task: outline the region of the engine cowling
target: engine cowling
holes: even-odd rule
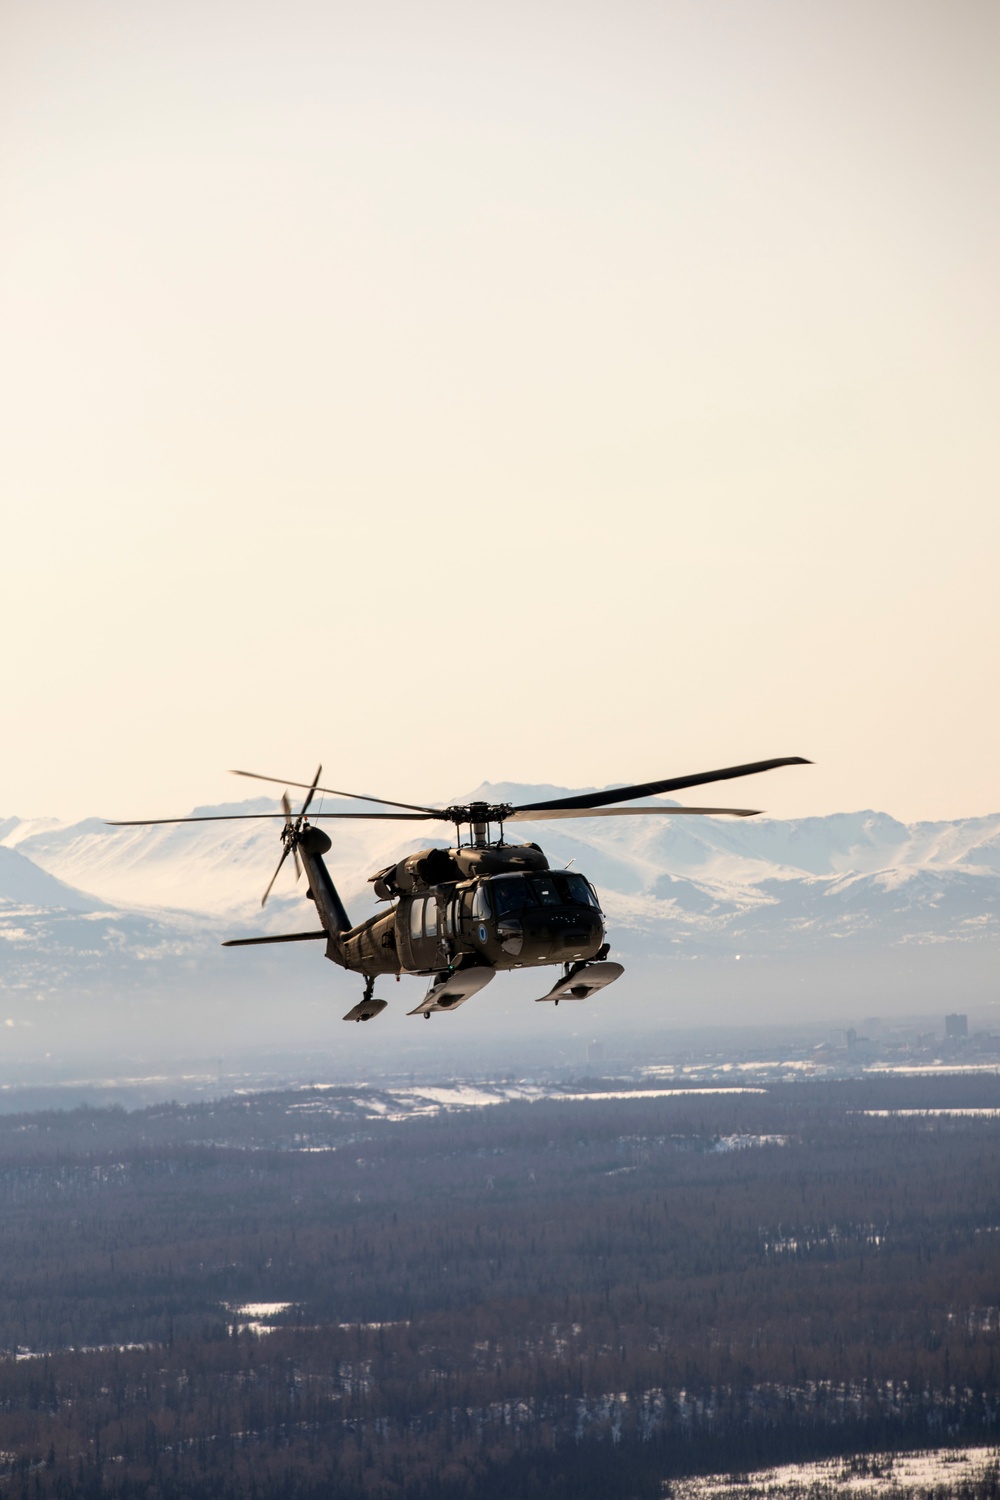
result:
[[[461,878],[469,878],[473,876],[540,871],[549,869],[548,859],[538,845],[531,843],[520,845],[494,845],[481,848],[467,847],[453,852],[455,861],[461,871]]]
[[[412,894],[422,892],[434,887],[455,882],[464,877],[454,857],[455,851],[432,848],[420,851],[393,865],[388,866],[371,877],[376,897],[381,900],[391,899],[400,894]]]
[[[449,849],[432,848],[419,851],[396,864],[385,867],[370,878],[378,900],[390,900],[401,894],[419,894],[440,886],[459,882],[477,875],[484,875],[545,870],[549,868],[548,861],[542,850],[535,844],[525,844]]]

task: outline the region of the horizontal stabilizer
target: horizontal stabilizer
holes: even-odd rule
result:
[[[223,942],[222,946],[245,946],[325,939],[329,936],[325,930],[301,933],[259,937],[243,939],[230,940]]]
[[[577,965],[570,975],[560,981],[544,996],[538,998],[538,1003],[545,1001],[552,1001],[558,1004],[560,1000],[580,1000],[603,988],[621,976],[624,971],[623,965],[615,962],[604,961]]]

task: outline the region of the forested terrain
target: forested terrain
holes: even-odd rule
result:
[[[301,1090],[133,1112],[93,1109],[0,1117],[0,1490],[18,1496],[206,1497],[211,1496],[465,1497],[661,1495],[664,1479],[868,1448],[996,1439],[1000,1374],[1000,1118],[987,1114],[867,1114],[868,1110],[1000,1109],[1000,1079],[974,1076],[775,1085],[767,1090],[522,1103],[398,1122],[377,1117],[381,1102],[334,1089]],[[289,1304],[283,1312],[239,1312],[263,1303]]]

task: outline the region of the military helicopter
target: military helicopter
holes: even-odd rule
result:
[[[261,901],[263,907],[289,854],[300,879],[304,867],[321,928],[305,932],[229,940],[226,948],[323,939],[327,958],[365,979],[363,998],[342,1018],[347,1021],[368,1021],[386,1009],[387,1001],[373,997],[376,979],[383,975],[431,976],[430,988],[411,1016],[454,1010],[482,988],[500,971],[561,964],[562,975],[540,1001],[582,1000],[622,976],[623,965],[609,960],[603,916],[595,889],[582,873],[551,869],[538,843],[507,843],[503,834],[509,823],[556,819],[622,816],[755,816],[755,810],[740,808],[612,805],[810,761],[789,757],[522,805],[475,803],[434,808],[320,787],[321,765],[308,785],[240,770],[232,774],[283,785],[281,813],[226,814],[119,822],[112,827],[283,817],[281,858]],[[390,903],[387,910],[353,926],[322,857],[333,847],[329,835],[315,824],[319,818],[449,822],[457,829],[454,847],[422,849],[370,876],[376,899]],[[308,812],[317,793],[364,801],[392,811]],[[306,789],[302,807],[293,815],[287,788]]]

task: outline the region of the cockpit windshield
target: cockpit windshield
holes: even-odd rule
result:
[[[519,875],[494,878],[489,883],[491,903],[498,918],[521,911],[526,906],[534,902],[527,878]]]
[[[510,875],[495,877],[489,881],[490,902],[497,917],[515,914],[527,907],[554,905],[579,905],[597,909],[598,903],[589,882],[579,873],[546,873],[531,876],[523,875]]]

